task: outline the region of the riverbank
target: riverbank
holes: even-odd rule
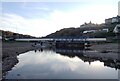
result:
[[[119,53],[120,51],[118,48],[119,48],[119,44],[117,43],[104,43],[102,44],[93,44],[90,48],[93,50],[95,50],[102,53],[111,52]]]
[[[14,68],[14,64],[15,65],[19,62],[17,58],[17,55],[24,53],[28,51],[36,49],[37,48],[33,47],[33,44],[35,43],[25,42],[3,42],[2,45],[2,69],[3,77],[4,77],[6,72],[12,69],[13,66]],[[95,50],[99,52],[108,52],[109,51],[116,52],[117,54],[118,50],[118,43],[106,43],[102,44],[93,44],[90,48],[93,50]]]
[[[22,54],[20,53],[24,53],[28,51],[36,49],[32,46],[33,44],[34,43],[22,42],[3,42],[2,45],[2,70],[3,76],[4,76],[6,72],[12,69],[12,67],[18,63],[17,55]]]

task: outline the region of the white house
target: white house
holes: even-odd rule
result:
[[[115,33],[120,33],[120,24],[116,25],[113,31]]]
[[[92,33],[101,32],[106,32],[110,31],[106,28],[102,29],[94,30],[89,30],[83,31],[84,34],[88,33]]]
[[[113,17],[112,19],[112,23],[118,22],[118,17]]]
[[[110,30],[106,28],[104,29],[103,29],[100,31],[107,32]]]
[[[116,16],[118,17],[114,17],[106,19],[105,20],[106,25],[107,24],[116,23],[120,22],[120,16]]]
[[[95,30],[87,30],[82,32],[85,34],[86,33],[95,33],[97,31]]]

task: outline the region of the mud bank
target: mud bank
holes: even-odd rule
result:
[[[93,44],[90,48],[93,50],[95,50],[99,52],[104,53],[109,52],[120,53],[119,44],[117,43],[105,43],[103,44]]]
[[[14,64],[15,66],[18,62],[17,55],[22,54],[20,53],[24,53],[28,51],[33,50],[36,48],[32,46],[33,44],[34,43],[22,42],[8,42],[10,43],[6,42],[8,43],[4,42],[2,44],[2,76],[4,77],[7,71],[11,70],[12,68],[13,66],[14,68]]]

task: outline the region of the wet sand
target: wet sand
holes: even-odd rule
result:
[[[22,54],[20,53],[24,53],[28,51],[33,50],[36,48],[32,46],[33,44],[34,43],[22,42],[8,42],[10,43],[6,42],[3,42],[2,45],[2,70],[3,76],[4,76],[6,72],[12,69],[12,67],[18,63],[17,55]]]
[[[93,50],[95,50],[99,52],[114,52],[119,53],[119,44],[117,43],[105,43],[101,44],[93,44],[90,48]]]
[[[25,52],[33,49],[35,47],[31,46],[33,45],[33,43],[23,42],[12,42],[8,43],[2,43],[2,57],[3,59],[7,57],[17,55],[23,52]]]

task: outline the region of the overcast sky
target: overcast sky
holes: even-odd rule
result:
[[[99,23],[97,24],[104,23],[104,20],[107,18],[113,17],[118,15],[118,1],[120,0],[83,0],[68,2],[69,1],[63,2],[64,1],[59,2],[55,1],[50,2],[50,0],[45,2],[40,1],[36,2],[30,2],[26,1],[18,2],[2,2],[2,16],[1,14],[2,18],[0,29],[5,30],[7,30],[24,34],[28,34],[30,35],[39,37],[48,35],[49,34],[54,32],[63,28],[74,27],[78,27],[85,22],[89,22],[91,21],[94,23]]]

